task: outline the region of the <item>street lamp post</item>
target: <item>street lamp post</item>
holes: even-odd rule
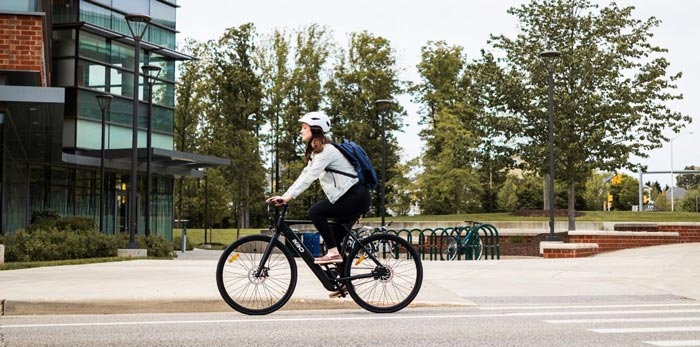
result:
[[[385,119],[384,112],[379,112],[381,117],[381,182],[382,180],[381,189],[380,208],[381,222],[381,226],[385,228],[385,219],[386,211],[385,206],[386,184],[386,150]],[[393,99],[380,99],[375,101],[376,105],[383,104],[397,104]]]
[[[104,165],[105,157],[105,114],[107,110],[109,110],[113,96],[108,94],[100,94],[95,96],[101,111],[101,139],[100,174],[100,195],[99,218],[99,228],[100,232],[104,232],[105,186],[104,178],[105,176],[105,169]]]
[[[139,79],[140,51],[141,41],[151,20],[150,16],[137,14],[126,15],[125,19],[135,43],[135,48],[133,74],[134,74],[133,97],[132,137],[132,150],[131,169],[129,203],[129,242],[126,247],[129,249],[136,249],[135,234],[137,230],[137,216],[138,210],[136,204],[138,173],[137,174],[138,154],[138,139],[139,93]]]
[[[671,163],[671,209],[673,213],[674,211],[674,206],[675,198],[674,200],[675,181],[674,177],[673,156],[673,141],[680,137],[681,136],[689,134],[693,135],[693,132],[684,132],[674,137],[669,140],[671,155],[670,153]]]
[[[147,122],[147,159],[146,176],[145,225],[145,234],[150,236],[151,222],[150,218],[151,216],[151,193],[152,189],[151,184],[152,141],[152,129],[153,87],[155,80],[159,75],[161,71],[161,67],[152,65],[145,65],[141,67],[145,77],[148,87],[148,99]]]
[[[545,240],[550,241],[559,241],[558,237],[554,233],[554,219],[555,215],[554,204],[554,127],[553,104],[553,95],[554,81],[553,77],[554,71],[554,61],[560,56],[560,52],[556,51],[545,51],[538,54],[548,70],[548,120],[549,172],[548,189],[549,197],[549,223],[550,233]]]

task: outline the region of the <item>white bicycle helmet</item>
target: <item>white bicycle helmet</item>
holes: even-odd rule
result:
[[[310,126],[316,126],[321,128],[324,133],[330,132],[331,125],[330,118],[323,112],[316,111],[314,112],[310,112],[304,115],[299,121],[300,122],[308,124]]]

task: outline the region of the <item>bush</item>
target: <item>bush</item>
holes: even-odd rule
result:
[[[88,218],[76,217],[58,218],[50,211],[44,211],[31,214],[33,222],[27,230],[22,229],[3,237],[6,248],[6,261],[14,262],[44,261],[110,257],[116,256],[118,248],[123,248],[128,242],[129,235],[125,233],[114,235],[109,235],[98,232],[94,221]],[[173,248],[170,242],[159,236],[146,236],[138,235],[136,241],[139,247],[147,249],[148,255],[154,257],[172,257]]]
[[[182,237],[180,236],[174,236],[173,238],[172,245],[173,249],[177,251],[181,251],[182,249]],[[188,237],[186,241],[186,250],[191,250],[194,248],[190,238]]]
[[[6,236],[6,258],[8,262],[20,261],[24,262],[31,261],[42,261],[89,258],[115,256],[118,243],[116,238],[94,231],[86,231],[60,230],[53,228],[47,229],[19,230],[13,234]]]

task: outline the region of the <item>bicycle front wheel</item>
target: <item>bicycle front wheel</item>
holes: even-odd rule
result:
[[[360,241],[365,248],[356,245],[346,259],[345,270],[345,277],[354,278],[346,282],[346,286],[350,295],[358,305],[369,311],[377,313],[389,313],[398,311],[410,304],[419,292],[422,283],[423,271],[421,260],[411,244],[402,238],[394,235],[382,233],[370,236]],[[365,250],[370,253],[379,261],[379,265],[366,254]]]
[[[217,265],[216,278],[218,289],[225,302],[234,309],[242,313],[252,315],[267,314],[275,311],[282,307],[290,298],[295,288],[297,277],[297,271],[296,264],[291,254],[279,241],[275,241],[271,253],[265,263],[261,265],[261,260],[265,250],[272,240],[270,236],[258,235],[252,235],[240,239],[229,246],[222,254]]]

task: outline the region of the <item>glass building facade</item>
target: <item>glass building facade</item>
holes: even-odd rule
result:
[[[152,152],[151,231],[171,239],[173,223],[173,185],[175,176],[202,176],[198,168],[226,164],[227,160],[173,151],[175,62],[192,58],[176,51],[176,2],[172,0],[19,0],[0,3],[0,16],[20,13],[42,17],[45,24],[44,37],[47,60],[44,75],[49,76],[47,85],[37,85],[38,77],[28,77],[35,72],[0,71],[0,88],[6,88],[13,97],[0,97],[0,115],[2,130],[2,210],[0,232],[7,233],[29,225],[32,213],[53,210],[64,216],[92,217],[99,226],[102,194],[105,202],[103,233],[115,233],[128,231],[129,196],[132,183],[137,185],[138,234],[145,233],[145,198],[146,186],[145,168],[149,90],[140,69],[141,65],[157,65],[163,69],[153,85],[152,132]],[[146,14],[152,19],[141,43],[139,66],[134,66],[135,45],[125,18],[129,14]],[[133,95],[136,87],[139,97],[138,140],[138,179],[134,183],[130,176],[133,126]],[[106,93],[113,97],[109,110],[103,115],[95,96]],[[26,97],[14,86],[23,85],[38,93],[40,97]],[[134,86],[134,70],[139,71],[139,84]],[[106,177],[100,178],[100,166],[105,166]],[[102,152],[102,130],[104,126],[105,146]],[[100,159],[104,152],[105,162]]]

